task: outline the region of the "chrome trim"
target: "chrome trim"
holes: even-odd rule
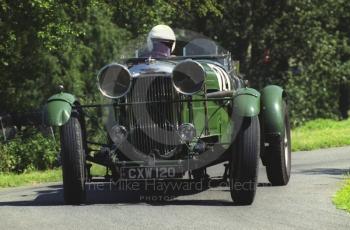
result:
[[[191,62],[197,65],[201,68],[202,72],[203,72],[204,78],[203,80],[205,81],[206,73],[203,67],[200,63],[196,61],[191,59],[187,59],[187,60],[182,61],[177,64],[174,68],[171,74],[172,83],[177,92],[178,92],[184,95],[189,96],[190,96],[202,90],[205,83],[203,81],[202,87],[198,90],[194,92],[190,93],[188,93],[184,92],[175,85],[173,78],[173,73],[175,69],[176,71],[176,68],[180,65],[184,63]]]
[[[130,91],[132,83],[132,76],[129,70],[124,66],[120,64],[116,63],[113,63],[109,64],[100,69],[100,70],[97,75],[97,85],[99,90],[102,94],[104,96],[111,99],[116,99],[120,98],[124,96]],[[117,97],[110,96],[105,93],[102,89],[99,82],[100,82],[99,80],[100,76],[103,71],[112,66],[117,66],[121,67],[121,68],[129,73],[130,81],[129,80],[129,85],[125,93]]]

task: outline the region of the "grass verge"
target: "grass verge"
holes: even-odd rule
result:
[[[41,183],[50,182],[54,182],[61,181],[62,175],[60,174],[62,174],[60,169],[52,169],[53,170],[27,172],[21,174],[9,173],[0,173],[0,187],[15,187],[25,185],[33,185]]]
[[[350,177],[348,176],[343,186],[340,190],[336,192],[335,196],[333,198],[333,202],[338,209],[346,210],[346,211],[350,213]]]
[[[54,169],[42,171],[36,171],[28,172],[20,174],[12,173],[0,173],[0,188],[10,187],[14,187],[26,185],[34,185],[42,183],[51,182],[57,182],[62,181],[62,172],[61,168],[56,168],[58,169]],[[105,175],[105,167],[94,164],[92,165],[91,171],[92,175],[97,176],[101,176]]]
[[[343,146],[350,145],[350,119],[339,121],[327,119],[317,119],[312,121],[311,121],[300,127],[296,128],[292,130],[292,151],[299,151],[317,149],[335,147],[339,147]]]

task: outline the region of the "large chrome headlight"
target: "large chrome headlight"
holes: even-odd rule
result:
[[[205,79],[205,72],[201,64],[195,61],[191,60],[186,60],[182,62],[181,62],[174,67],[172,74],[172,78],[173,84],[177,91],[178,91],[183,94],[187,95],[191,95],[201,90],[203,86]]]
[[[101,69],[97,77],[99,90],[100,90],[103,95],[109,98],[116,99],[121,97],[125,95],[129,90],[131,86],[131,83],[132,77],[128,69],[125,67],[119,64],[109,64]]]

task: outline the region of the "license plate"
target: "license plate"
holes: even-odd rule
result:
[[[159,179],[176,178],[179,174],[180,173],[182,168],[178,166],[168,166],[166,167],[122,167],[121,170],[121,178],[124,179],[144,180],[147,179]]]

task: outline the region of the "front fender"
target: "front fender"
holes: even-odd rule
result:
[[[43,119],[45,124],[51,126],[61,126],[65,124],[70,118],[72,110],[73,105],[76,100],[75,96],[67,93],[60,93],[54,95],[47,100],[47,104],[44,106]]]
[[[256,116],[259,114],[260,110],[260,93],[254,89],[250,88],[241,88],[236,91],[234,95],[233,102],[233,113],[236,115],[243,117],[251,117]]]
[[[269,85],[264,88],[261,92],[261,106],[262,110],[261,114],[261,118],[264,128],[264,134],[282,134],[284,131],[284,123],[283,96],[284,92],[282,88],[278,86],[274,85]]]

